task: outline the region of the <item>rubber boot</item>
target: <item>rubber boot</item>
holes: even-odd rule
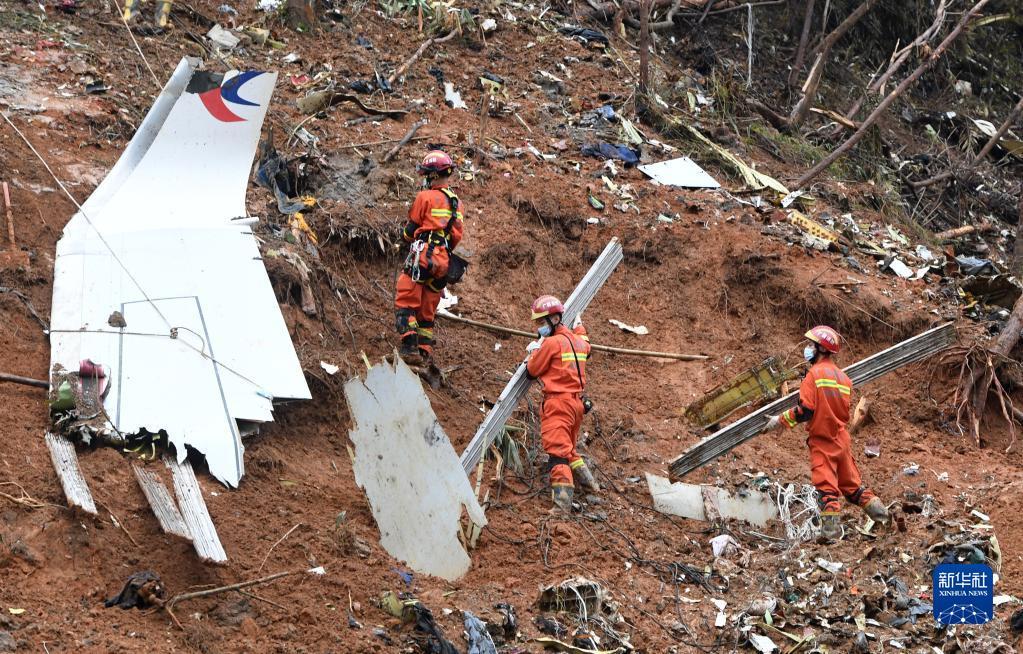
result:
[[[414,331],[402,337],[399,354],[406,363],[416,365],[421,363],[420,351],[418,347],[418,336]]]
[[[570,514],[572,510],[574,490],[573,487],[565,485],[552,486],[552,500],[555,507],[566,514]]]
[[[591,470],[584,464],[572,469],[573,476],[576,483],[583,489],[593,492],[600,492],[600,487]]]
[[[840,514],[836,513],[822,513],[821,534],[821,539],[827,542],[832,543],[836,542],[842,538],[844,531],[840,519]]]
[[[888,510],[880,498],[875,496],[866,503],[862,508],[866,515],[876,522],[884,525],[888,524],[890,518]]]

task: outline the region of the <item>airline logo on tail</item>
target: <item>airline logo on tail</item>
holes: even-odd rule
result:
[[[195,71],[185,91],[197,95],[211,116],[222,122],[243,122],[247,119],[240,117],[229,108],[228,103],[240,106],[258,106],[258,103],[247,100],[239,95],[242,88],[246,83],[264,73],[260,71],[244,71],[229,79],[222,82],[223,76],[205,71]]]

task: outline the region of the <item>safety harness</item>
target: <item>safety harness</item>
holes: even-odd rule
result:
[[[451,232],[458,217],[459,198],[449,189],[443,188],[439,189],[448,199],[451,214],[449,219],[439,234],[437,230],[422,233],[411,245],[403,269],[416,283],[424,284],[429,283],[434,290],[440,291],[449,281],[453,283],[459,280],[465,268],[464,261],[460,260],[461,264],[458,279],[451,280],[449,275],[439,280],[433,278],[433,251],[439,245],[443,245],[448,251],[450,260],[454,260],[455,256],[451,254],[450,241]],[[425,252],[426,267],[420,266],[421,255]]]

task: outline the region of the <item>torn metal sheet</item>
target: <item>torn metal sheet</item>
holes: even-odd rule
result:
[[[766,399],[774,399],[780,396],[783,383],[798,377],[801,371],[796,368],[785,368],[779,356],[772,356],[757,366],[744,371],[730,380],[721,384],[691,403],[686,409],[685,414],[688,419],[703,428],[707,428],[717,424],[739,409],[756,404]]]
[[[47,433],[44,439],[50,452],[51,460],[61,482],[69,506],[76,506],[91,514],[96,515],[97,511],[93,498],[79,466],[74,445],[66,438],[59,434]]]
[[[186,461],[181,463],[172,458],[165,458],[165,464],[172,472],[174,489],[181,515],[190,535],[196,552],[205,560],[218,563],[225,562],[227,557],[209,513],[202,492],[190,463]]]
[[[841,236],[833,230],[828,228],[797,210],[791,210],[788,215],[788,221],[807,234],[828,244],[838,246]]]
[[[211,474],[224,483],[236,487],[244,471],[238,421],[268,422],[274,399],[310,399],[310,393],[251,230],[254,219],[246,217],[245,192],[255,150],[276,77],[272,72],[232,71],[223,76],[197,70],[198,59],[183,59],[115,166],[67,225],[57,246],[52,307],[51,366],[77,371],[82,360],[91,359],[109,370],[110,391],[103,401],[105,430],[125,434],[165,431],[182,462],[188,446],[204,454]],[[108,322],[115,311],[122,317],[116,324]]]
[[[152,472],[133,463],[132,468],[139,485],[164,532],[179,536],[191,541],[191,533],[168,490],[161,480]]]
[[[678,482],[672,483],[666,478],[647,473],[646,475],[649,491],[653,499],[655,510],[666,514],[704,521],[720,518],[743,520],[757,526],[765,526],[767,522],[778,518],[778,507],[769,495],[755,491],[749,491],[733,495],[724,489],[713,486],[700,485]]]
[[[353,464],[356,483],[365,490],[381,535],[381,544],[391,556],[404,561],[415,571],[454,581],[469,569],[471,562],[459,539],[461,513],[464,505],[472,522],[481,527],[488,524],[454,449],[436,417],[419,378],[398,356],[395,363],[382,363],[371,368],[364,381],[358,378],[347,381],[344,389],[354,425],[349,435],[356,449]]]
[[[675,159],[639,166],[638,169],[650,177],[656,182],[663,185],[687,188],[720,188],[720,184],[697,164],[687,157],[683,156]]]

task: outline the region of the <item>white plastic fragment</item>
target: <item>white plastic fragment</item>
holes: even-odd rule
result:
[[[816,562],[819,567],[836,575],[842,568],[844,563],[835,561],[829,561],[819,557]]]
[[[748,636],[751,645],[759,652],[763,654],[770,654],[778,648],[771,638],[750,632]]]
[[[639,170],[658,183],[663,185],[687,188],[719,188],[720,184],[697,164],[687,157],[683,156],[678,158],[656,163],[638,166]]]
[[[222,49],[227,50],[231,50],[238,46],[240,42],[240,38],[235,35],[230,31],[225,29],[218,24],[215,24],[206,35],[209,40]]]
[[[649,334],[649,329],[646,327],[641,325],[637,326],[632,326],[615,319],[609,319],[609,323],[617,327],[623,331],[639,335],[645,335]]]
[[[326,574],[326,570],[325,570],[324,566],[318,566],[307,570],[307,573],[322,576]]]
[[[497,30],[497,22],[492,18],[487,18],[479,25],[484,33],[489,33],[493,32]]]
[[[320,364],[321,368],[330,375],[335,375],[339,370],[338,366],[321,360]]]
[[[912,278],[915,274],[913,270],[898,258],[894,258],[889,262],[888,267],[891,271],[900,277],[907,279]]]
[[[715,627],[720,628],[724,627],[726,623],[726,616],[724,612],[727,602],[719,599],[711,599],[711,602],[717,607],[718,611],[715,620]]]
[[[722,534],[709,540],[712,548],[713,556],[716,558],[736,553],[740,545],[730,534]]]
[[[468,108],[464,101],[463,101],[459,92],[455,90],[453,83],[444,81],[445,99],[452,108],[457,109],[466,109]]]
[[[975,509],[971,511],[971,515],[980,519],[985,522],[987,522],[990,520],[990,516],[981,512]]]

